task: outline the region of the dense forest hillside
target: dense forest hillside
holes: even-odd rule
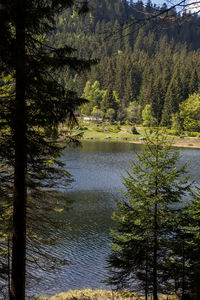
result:
[[[154,18],[148,22],[149,16],[166,9],[166,4],[159,8],[148,1],[145,5],[141,0],[135,3],[124,0],[91,0],[90,5],[90,12],[81,18],[73,11],[60,15],[58,19],[58,28],[55,35],[52,39],[52,43],[60,46],[66,42],[76,49],[80,57],[98,58],[98,64],[92,67],[92,71],[78,76],[70,72],[58,75],[62,83],[68,88],[76,90],[79,95],[89,99],[90,103],[83,106],[81,112],[87,115],[95,114],[111,120],[130,121],[137,123],[142,121],[142,111],[146,108],[146,113],[151,113],[154,122],[170,127],[178,126],[180,118],[180,104],[199,89],[200,67],[200,19],[197,15],[191,16],[180,15],[173,10],[159,18]]]

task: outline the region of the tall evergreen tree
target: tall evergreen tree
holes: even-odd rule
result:
[[[56,27],[55,17],[63,10],[73,6],[81,13],[87,10],[87,4],[74,1],[58,1],[0,0],[1,12],[4,16],[4,22],[6,30],[6,34],[2,36],[2,44],[10,46],[1,49],[0,58],[6,74],[12,74],[14,79],[13,91],[11,95],[1,97],[1,103],[6,109],[1,113],[4,114],[1,129],[2,134],[6,128],[9,133],[7,144],[5,140],[5,135],[1,135],[3,144],[7,146],[6,151],[1,147],[0,154],[6,164],[14,170],[13,189],[13,204],[12,257],[11,285],[10,300],[25,300],[26,264],[27,205],[27,187],[44,187],[44,179],[47,183],[54,176],[59,178],[59,170],[49,164],[49,160],[53,155],[54,165],[61,166],[57,158],[62,148],[56,142],[59,123],[65,121],[67,117],[73,118],[73,112],[77,106],[83,102],[74,92],[68,91],[55,80],[55,71],[69,68],[79,71],[90,66],[90,62],[75,58],[71,47],[65,45],[61,48],[54,48],[42,37],[49,35]],[[44,133],[48,132],[48,136]]]
[[[106,90],[101,103],[101,108],[103,111],[105,115],[108,109],[113,109],[115,113],[114,120],[116,117],[116,115],[118,103],[116,102],[116,98],[115,98],[113,93],[112,86],[109,86],[107,90]]]
[[[195,68],[192,72],[191,77],[189,82],[189,86],[188,89],[189,95],[190,95],[198,91],[199,86],[199,82],[198,75],[196,70]]]
[[[141,154],[137,154],[138,161],[131,164],[131,171],[127,172],[128,177],[123,177],[125,191],[123,191],[124,199],[117,202],[118,207],[113,217],[116,222],[116,230],[112,230],[112,252],[109,258],[110,274],[109,282],[120,288],[127,287],[134,289],[143,287],[145,292],[145,300],[151,293],[154,300],[158,300],[158,293],[162,291],[163,283],[161,279],[163,271],[163,261],[170,254],[169,243],[176,231],[176,205],[181,202],[182,197],[189,188],[189,184],[187,184],[187,179],[180,179],[180,175],[184,173],[184,167],[179,169],[175,165],[178,158],[178,152],[172,149],[166,141],[159,130],[156,130],[155,135],[147,138],[146,146]],[[137,286],[133,285],[137,278]],[[141,285],[138,288],[138,280]]]
[[[176,67],[173,76],[170,83],[169,84],[167,92],[165,98],[164,106],[163,110],[162,121],[162,125],[167,126],[165,125],[170,126],[171,124],[171,118],[172,114],[178,112],[179,108],[179,104],[184,100],[184,90],[181,81],[179,71]]]

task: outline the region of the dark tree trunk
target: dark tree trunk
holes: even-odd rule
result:
[[[182,300],[186,299],[187,298],[185,294],[185,249],[184,245],[185,241],[184,242],[184,238],[183,236],[182,245]]]
[[[157,272],[157,260],[158,242],[158,210],[157,199],[154,207],[154,240],[153,259],[153,300],[158,300],[158,294],[157,296],[158,291]],[[159,151],[158,144],[158,137],[157,135],[156,152],[156,167],[155,186],[155,197],[157,198],[158,194],[158,155]]]
[[[158,300],[157,291],[157,249],[158,247],[157,242],[158,244],[157,237],[157,207],[157,203],[155,204],[154,213],[154,245],[153,262],[153,300]]]
[[[14,191],[13,214],[12,260],[11,285],[11,293],[10,300],[25,300],[25,274],[26,240],[26,200],[27,196],[26,185],[26,128],[25,89],[26,84],[25,81],[25,0],[16,0],[16,89],[14,135],[15,146],[14,179]]]
[[[148,300],[148,256],[146,253],[146,263],[145,278],[145,300]]]

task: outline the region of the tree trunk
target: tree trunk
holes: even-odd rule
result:
[[[158,300],[157,291],[157,247],[158,249],[157,240],[157,203],[155,204],[154,213],[154,244],[153,261],[153,300]]]
[[[158,206],[157,202],[158,190],[158,161],[159,149],[158,140],[158,136],[157,134],[156,151],[156,166],[155,185],[155,192],[156,202],[154,206],[154,240],[153,259],[153,300],[158,300],[157,289],[158,284],[157,281],[157,260],[158,242],[158,219],[157,221],[158,215]]]
[[[186,299],[185,290],[185,249],[184,244],[185,240],[184,242],[184,236],[182,239],[182,300]]]
[[[26,184],[26,159],[26,122],[25,99],[25,85],[26,87],[25,79],[25,0],[16,0],[16,91],[14,125],[15,156],[14,167],[14,189],[13,212],[12,253],[11,292],[10,300],[25,300],[25,272],[26,250],[26,201],[27,197]]]
[[[148,256],[146,253],[146,262],[145,277],[145,300],[148,300]]]

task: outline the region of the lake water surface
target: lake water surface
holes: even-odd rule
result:
[[[125,170],[129,168],[129,162],[136,159],[134,151],[141,151],[143,145],[138,145],[122,143],[98,142],[83,142],[82,147],[76,148],[71,148],[64,151],[63,156],[63,160],[67,165],[66,169],[71,173],[75,180],[64,192],[67,200],[74,200],[70,207],[74,208],[64,213],[64,217],[69,228],[65,233],[63,241],[54,250],[61,257],[69,261],[69,265],[62,266],[60,270],[46,274],[42,273],[42,278],[39,284],[29,287],[29,294],[40,294],[51,295],[71,289],[94,288],[108,288],[103,282],[107,273],[106,266],[106,259],[109,253],[109,246],[110,238],[109,231],[112,225],[111,215],[115,207],[115,203],[114,199],[120,197],[120,191],[123,187],[121,176],[126,175]],[[181,165],[188,162],[188,173],[193,180],[200,180],[200,150],[196,149],[182,149],[178,164]]]

